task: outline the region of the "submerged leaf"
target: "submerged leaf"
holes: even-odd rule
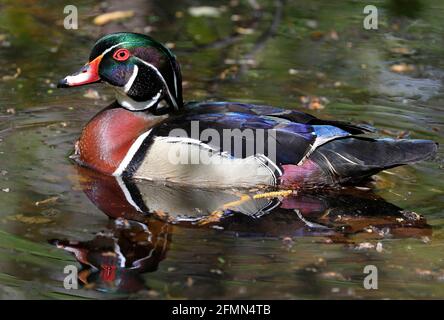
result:
[[[28,224],[42,224],[51,222],[51,219],[41,216],[25,216],[22,214],[16,214],[18,215],[8,216],[7,219],[13,221],[17,221],[22,222]]]

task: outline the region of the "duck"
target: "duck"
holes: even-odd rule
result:
[[[148,35],[126,32],[107,34],[94,43],[88,62],[76,72],[61,79],[58,84],[58,88],[69,88],[98,83],[104,83],[112,87],[117,99],[95,115],[84,127],[75,145],[72,157],[78,164],[106,175],[124,178],[158,181],[163,183],[210,188],[242,188],[265,187],[301,189],[306,188],[331,187],[360,183],[381,171],[402,165],[411,164],[434,157],[439,145],[432,140],[412,139],[397,139],[375,136],[374,129],[366,125],[354,124],[339,120],[325,120],[300,111],[269,106],[234,102],[184,102],[182,92],[182,76],[180,66],[174,54],[165,46]]]

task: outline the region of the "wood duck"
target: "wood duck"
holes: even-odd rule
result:
[[[438,147],[434,141],[379,138],[373,138],[366,135],[371,129],[364,126],[350,124],[342,121],[323,120],[305,113],[266,106],[227,102],[183,102],[181,74],[179,65],[171,51],[161,44],[148,36],[134,33],[113,33],[103,37],[95,43],[88,62],[78,72],[66,77],[59,82],[58,87],[73,87],[104,81],[116,91],[116,101],[101,111],[88,122],[76,144],[74,156],[80,164],[105,174],[110,175],[209,187],[251,187],[255,186],[292,187],[297,188],[327,186],[358,182],[382,170],[427,159],[436,153]]]

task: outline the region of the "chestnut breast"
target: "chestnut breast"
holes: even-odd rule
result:
[[[154,117],[142,112],[132,112],[120,107],[117,108],[109,107],[100,112],[93,118],[88,123],[84,128],[80,137],[76,145],[76,151],[81,162],[88,167],[106,174],[113,174],[126,155],[131,146],[139,136],[157,124],[165,118],[161,117]]]

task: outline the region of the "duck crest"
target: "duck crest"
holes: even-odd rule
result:
[[[131,162],[132,157],[129,153],[134,149],[134,154],[137,150],[137,146],[135,146],[141,137],[146,137],[151,129],[165,119],[168,116],[154,116],[150,114],[142,112],[131,112],[114,104],[104,109],[91,119],[84,128],[80,137],[76,144],[75,153],[76,160],[82,164],[101,172],[112,175],[119,171],[124,162]]]

